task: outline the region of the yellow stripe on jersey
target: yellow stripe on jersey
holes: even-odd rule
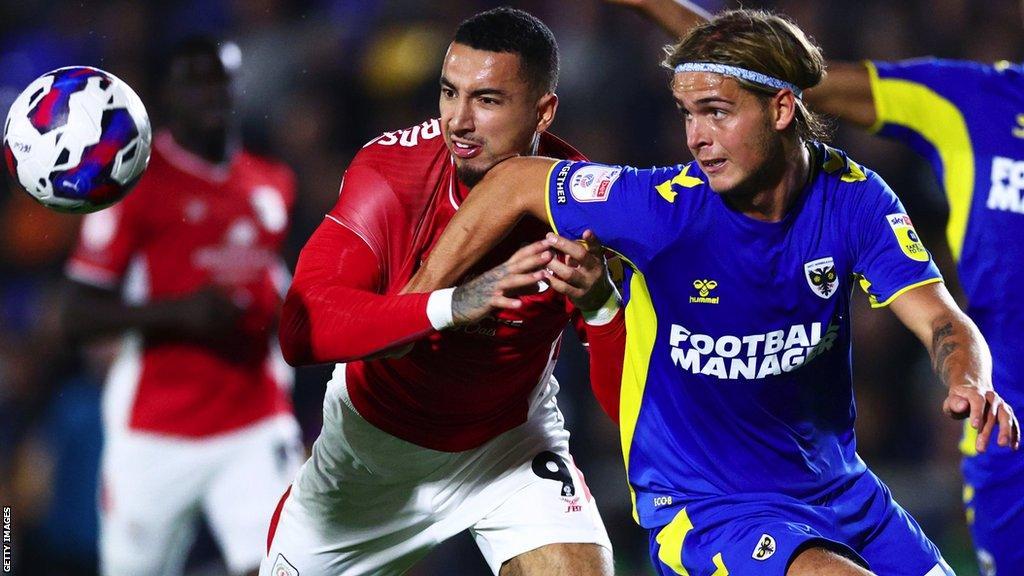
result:
[[[959,446],[960,451],[963,455],[969,457],[978,455],[977,448],[978,430],[970,425],[969,420],[965,420],[963,434]]]
[[[712,576],[729,576],[729,570],[725,567],[723,558],[721,553],[717,553],[712,559],[716,569]]]
[[[650,360],[654,345],[657,331],[657,320],[650,294],[644,276],[635,267],[630,283],[630,298],[625,310],[626,338],[622,383],[620,394],[620,436],[627,479],[630,471],[629,459],[631,446],[639,415],[648,374]],[[633,517],[639,524],[639,519],[636,507],[636,494],[632,484],[628,484],[633,510]]]
[[[688,576],[688,571],[682,566],[682,557],[683,543],[687,534],[693,526],[684,507],[676,515],[671,522],[661,529],[655,538],[659,546],[658,553],[659,560],[679,575]]]
[[[935,283],[942,282],[942,278],[933,278],[912,284],[901,289],[896,292],[885,301],[879,302],[874,295],[869,294],[869,301],[872,308],[879,308],[886,307],[892,303],[898,297],[907,292],[916,288]],[[862,287],[866,284],[870,287],[870,283],[866,279],[862,277],[861,282]]]
[[[947,237],[954,259],[959,261],[963,245],[973,193],[975,176],[975,166],[974,153],[966,123],[960,110],[951,102],[923,85],[903,79],[880,79],[874,63],[866,62],[876,109],[876,123],[869,129],[875,133],[886,124],[900,125],[915,131],[936,148],[942,163],[944,178],[943,184],[950,206],[950,215],[947,227]]]
[[[560,235],[552,215],[550,202],[551,182],[551,175],[558,164],[557,162],[552,165],[548,171],[545,182],[544,195],[545,209],[549,224],[554,232]]]

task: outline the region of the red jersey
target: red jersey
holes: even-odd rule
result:
[[[532,392],[551,375],[561,333],[574,313],[566,298],[550,289],[523,298],[523,307],[502,311],[476,324],[438,332],[432,329],[426,313],[427,294],[397,295],[424,261],[469,190],[457,179],[454,162],[441,135],[440,122],[435,119],[405,130],[387,133],[370,142],[358,153],[345,174],[338,202],[303,250],[283,312],[281,338],[286,357],[294,363],[354,360],[403,343],[414,343],[403,357],[353,361],[344,366],[346,383],[353,405],[367,421],[395,436],[434,450],[459,451],[470,449],[526,421]],[[544,222],[524,221],[466,275],[471,278],[507,260],[520,246],[541,239],[549,229]],[[546,133],[541,135],[538,154],[578,160],[582,156],[566,143]]]
[[[122,288],[127,302],[136,303],[183,297],[212,284],[224,290],[243,311],[232,339],[210,346],[178,340],[144,341],[132,339],[109,376],[106,408],[128,428],[176,436],[199,437],[230,431],[291,408],[284,390],[290,375],[271,339],[287,274],[277,254],[288,228],[288,215],[294,199],[295,179],[289,168],[240,151],[226,165],[215,166],[179,147],[167,132],[156,135],[150,165],[134,191],[120,203],[84,218],[79,243],[67,266],[67,274],[75,280],[108,289]]]

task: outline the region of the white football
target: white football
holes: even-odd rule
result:
[[[40,76],[21,93],[11,106],[4,128],[3,149],[8,169],[20,187],[45,206],[63,212],[92,212],[108,206],[123,198],[140,178],[149,162],[152,136],[150,123],[143,102],[128,85],[111,74],[95,68],[77,66],[57,69]]]

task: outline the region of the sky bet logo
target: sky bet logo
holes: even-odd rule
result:
[[[995,156],[993,160],[991,172],[991,186],[986,205],[988,209],[1024,214],[1024,162],[1017,161],[1007,158]]]

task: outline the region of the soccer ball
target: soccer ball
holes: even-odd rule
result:
[[[141,100],[129,86],[111,74],[95,68],[77,66],[57,69],[43,75],[31,83],[12,104],[4,127],[3,149],[7,167],[19,185],[43,205],[61,212],[85,213],[102,209],[122,199],[139,179],[149,162],[152,136],[148,116]]]

